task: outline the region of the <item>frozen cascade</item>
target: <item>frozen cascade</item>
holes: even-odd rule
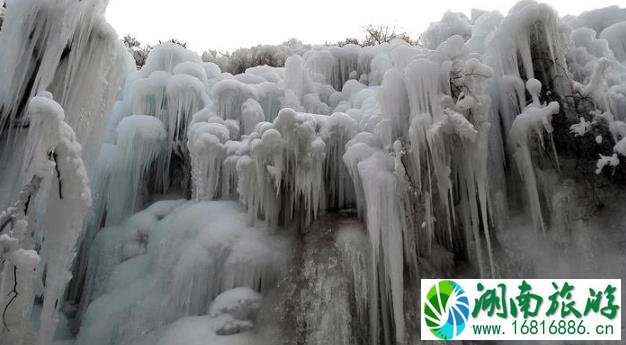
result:
[[[29,126],[27,155],[24,166],[25,176],[30,177],[40,191],[32,190],[20,216],[12,216],[13,229],[11,233],[1,235],[7,250],[11,255],[9,266],[5,264],[1,291],[5,292],[0,300],[0,305],[8,309],[17,298],[16,306],[25,310],[10,310],[13,319],[21,313],[23,323],[17,324],[18,332],[14,336],[5,324],[2,334],[9,342],[47,344],[52,341],[58,322],[58,313],[62,304],[64,290],[71,277],[70,269],[75,253],[75,246],[81,230],[84,216],[91,202],[87,173],[81,157],[82,150],[71,127],[64,121],[65,115],[62,107],[54,101],[50,92],[40,92],[28,105]],[[24,299],[34,297],[35,289],[42,289],[36,282],[45,267],[46,274],[43,283],[43,305],[39,318],[40,325],[38,330],[31,329],[28,325],[33,302]],[[30,220],[33,224],[29,226],[27,213],[31,203],[35,205],[37,210]],[[9,287],[11,283],[25,289],[24,296],[19,297],[20,291],[12,291]],[[32,248],[41,248],[35,253]],[[13,276],[8,274],[13,268]],[[36,243],[32,243],[33,237]]]
[[[230,135],[228,129],[225,125],[218,123],[199,122],[194,124],[190,127],[188,146],[191,155],[192,177],[194,186],[192,198],[196,200],[210,200],[217,196],[219,179],[225,151],[225,142],[229,139]]]
[[[353,186],[347,168],[344,164],[337,164],[332,162],[341,162],[345,153],[345,147],[348,141],[356,134],[358,126],[357,122],[347,114],[338,112],[331,115],[324,124],[320,131],[321,136],[326,144],[326,155],[324,171],[324,179],[328,184],[328,205],[329,209],[342,209],[354,206],[355,198]]]
[[[115,225],[134,212],[141,206],[138,198],[142,190],[146,173],[156,158],[160,155],[164,145],[166,133],[160,120],[154,117],[145,115],[133,115],[122,119],[117,127],[117,146],[121,152],[121,160],[110,178],[110,183],[108,187],[108,204],[105,224]]]
[[[370,306],[371,344],[379,343],[378,337],[379,329],[377,325],[379,302],[381,311],[393,315],[395,334],[395,339],[405,339],[405,329],[403,311],[403,257],[395,253],[403,253],[403,238],[408,227],[405,223],[406,217],[403,213],[405,200],[402,185],[393,172],[393,160],[381,152],[377,152],[357,165],[362,181],[370,181],[362,185],[367,207],[367,228],[371,246],[370,269],[374,270],[372,280],[369,285],[371,290],[369,298]],[[387,339],[391,339],[389,326],[384,323],[383,336]]]
[[[173,42],[156,45],[139,71],[102,17],[107,1],[10,0],[0,35],[0,59],[7,67],[0,70],[0,139],[7,143],[0,153],[0,205],[9,208],[1,214],[0,310],[7,309],[0,335],[0,345],[26,344],[129,345],[317,343],[386,345],[418,343],[419,279],[423,277],[483,277],[546,276],[546,266],[577,276],[599,271],[600,263],[623,258],[622,238],[626,150],[626,70],[624,63],[624,9],[608,8],[561,19],[548,5],[522,0],[507,14],[473,10],[471,17],[449,11],[423,33],[423,46],[396,40],[376,45],[308,46],[295,41],[240,50],[229,56],[199,55]],[[591,238],[611,238],[610,253],[592,243]]]
[[[540,139],[539,142],[543,145],[542,129],[546,131],[550,137],[553,130],[551,123],[551,117],[555,114],[559,112],[559,104],[555,101],[543,107],[539,102],[538,95],[541,89],[541,83],[535,79],[530,79],[527,83],[527,88],[533,99],[532,103],[518,116],[515,119],[510,132],[516,163],[520,173],[524,181],[527,195],[533,216],[533,220],[535,227],[538,231],[545,232],[543,218],[541,214],[541,207],[538,194],[536,178],[531,157],[530,138],[533,134],[538,135]],[[553,142],[551,136],[549,141]]]
[[[0,139],[3,143],[0,158],[4,178],[0,182],[1,195],[0,204],[4,208],[18,196],[19,188],[27,182],[28,177],[21,168],[29,164],[24,158],[31,157],[29,152],[28,133],[33,126],[26,110],[31,98],[45,90],[52,91],[63,110],[63,120],[72,127],[76,142],[73,146],[80,144],[82,159],[89,170],[95,169],[94,164],[104,137],[108,116],[111,111],[120,86],[134,64],[114,31],[104,19],[106,1],[28,1],[9,1],[5,4],[7,16],[3,23],[0,37],[3,66],[0,72],[4,81],[0,86]],[[62,298],[66,276],[56,286],[57,291],[49,294],[44,311],[46,331],[41,330],[40,342],[48,344],[56,325],[57,311],[63,307]],[[62,250],[72,251],[75,240],[82,238],[79,231],[87,204],[83,203],[68,211],[61,211],[68,214],[65,220],[76,233],[65,239]],[[68,269],[73,256],[63,257],[55,253],[50,255],[66,261],[55,265],[57,272]],[[44,192],[32,202],[31,208],[45,210],[44,202],[36,200],[46,197]],[[48,226],[44,224],[36,227],[45,230],[36,232],[40,242]],[[56,211],[65,210],[68,205],[58,204],[51,199]],[[27,248],[39,248],[40,243],[28,243]],[[34,339],[8,340],[34,343]],[[36,295],[41,296],[39,287],[33,289]],[[53,227],[67,226],[62,224],[49,224]],[[58,295],[58,301],[50,301],[54,295]],[[33,226],[29,226],[29,231],[38,231]],[[27,298],[28,292],[18,298]],[[45,258],[40,267],[47,265]]]
[[[83,219],[91,201],[87,173],[81,157],[81,146],[76,140],[73,130],[64,121],[64,115],[61,109],[53,109],[60,106],[44,96],[35,98],[31,101],[30,108],[32,122],[29,137],[41,136],[40,130],[45,127],[53,132],[57,142],[52,141],[52,147],[40,146],[40,152],[52,152],[58,183],[50,183],[45,187],[48,191],[48,203],[41,225],[45,231],[43,244],[41,248],[42,261],[46,266],[46,277],[44,281],[43,306],[40,317],[41,321],[38,339],[38,344],[48,344],[53,337],[56,330],[57,316],[65,288],[71,277],[70,268],[75,253],[74,248],[83,224]],[[47,119],[40,123],[36,123],[36,116],[56,118],[51,121]]]
[[[599,38],[604,39],[608,42],[609,46],[615,57],[617,61],[622,62],[626,61],[626,40],[624,39],[624,35],[626,32],[626,21],[621,21],[623,22],[616,23],[606,28],[599,33]]]
[[[103,231],[96,241],[102,242],[93,246],[95,250],[101,248],[93,259],[97,265],[91,275],[101,283],[92,286],[109,286],[89,306],[85,314],[82,327],[77,339],[77,344],[109,344],[113,343],[130,344],[141,342],[143,337],[184,316],[205,315],[209,310],[209,304],[220,292],[243,286],[264,291],[272,287],[278,279],[279,273],[289,264],[290,250],[289,238],[281,235],[266,235],[269,229],[258,226],[252,228],[248,226],[246,214],[233,202],[215,202],[203,203],[170,201],[157,203],[146,210],[130,218],[128,222],[120,227]],[[153,316],[148,319],[141,316],[147,313]]]
[[[97,155],[104,133],[104,126],[97,124],[105,122],[111,109],[121,83],[132,64],[113,30],[103,17],[106,2],[101,0],[79,1],[73,0],[53,1],[7,1],[7,14],[0,36],[0,44],[5,48],[0,53],[0,59],[6,67],[1,70],[1,79],[8,82],[0,84],[0,132],[7,136],[1,140],[11,140],[25,123],[24,108],[31,97],[44,90],[52,91],[65,110],[67,122],[75,131],[78,140],[85,148],[84,156],[86,163],[92,163],[91,158]]]
[[[318,115],[297,112],[292,109],[284,108],[272,123],[262,122],[257,125],[254,132],[243,138],[240,157],[237,162],[238,190],[241,199],[248,209],[252,220],[259,212],[271,224],[282,224],[295,219],[309,225],[324,204],[323,173],[323,165],[326,152],[326,145],[319,135],[319,122],[323,119]]]

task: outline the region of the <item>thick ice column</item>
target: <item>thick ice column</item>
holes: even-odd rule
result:
[[[211,90],[211,96],[214,103],[217,114],[224,119],[242,120],[242,106],[247,100],[251,98],[255,99],[255,93],[252,87],[237,80],[233,79],[225,79],[216,83]]]
[[[346,151],[343,156],[343,161],[352,180],[355,193],[357,210],[359,218],[365,218],[366,206],[366,201],[363,188],[363,183],[358,168],[358,164],[372,155],[376,150],[375,146],[373,147],[366,142],[366,138],[375,137],[370,133],[361,133],[355,137],[346,144]]]
[[[294,92],[298,100],[301,101],[304,95],[314,92],[314,88],[309,76],[308,72],[305,68],[303,59],[299,55],[295,55],[288,58],[285,64],[285,88]]]
[[[371,251],[370,262],[371,275],[370,286],[370,324],[371,344],[378,344],[378,329],[379,307],[383,312],[383,318],[391,314],[394,327],[394,337],[397,343],[404,343],[405,339],[404,307],[403,300],[404,289],[403,250],[403,232],[407,229],[401,193],[397,190],[398,184],[397,178],[393,172],[393,160],[382,152],[375,152],[372,156],[358,164],[358,170],[363,182],[363,187],[367,208],[367,226],[370,242]],[[383,332],[385,338],[389,339],[391,335],[391,329],[384,327]]]
[[[192,76],[184,74],[179,74],[173,76],[169,81],[167,86],[168,110],[168,123],[166,128],[168,133],[168,140],[173,146],[173,143],[184,141],[186,133],[187,127],[194,114],[207,105],[207,97],[205,93],[205,88],[200,80]]]
[[[319,212],[324,209],[325,202],[324,185],[324,163],[326,155],[326,144],[317,133],[319,115],[300,113],[285,107],[272,123],[263,122],[258,124],[254,132],[244,137],[242,153],[236,165],[238,176],[238,191],[242,200],[250,212],[251,221],[259,211],[270,224],[287,224],[294,221],[307,225],[317,218]]]
[[[512,148],[518,170],[523,179],[529,203],[534,225],[537,231],[545,232],[544,223],[542,214],[536,177],[533,163],[531,155],[531,139],[533,135],[537,135],[539,139],[539,143],[543,146],[543,142],[542,129],[546,131],[550,137],[553,130],[551,123],[552,115],[557,114],[560,108],[558,102],[552,102],[546,106],[541,105],[538,100],[537,96],[541,88],[541,83],[534,79],[530,79],[527,84],[527,88],[535,101],[526,108],[523,113],[517,116],[510,131],[510,135],[512,142]]]
[[[191,155],[192,175],[193,188],[191,197],[195,200],[210,200],[218,196],[220,189],[218,184],[220,181],[221,170],[225,152],[225,143],[229,138],[229,132],[225,125],[214,123],[199,122],[192,125],[189,131],[188,147]]]
[[[58,313],[63,303],[63,295],[65,288],[71,277],[70,266],[75,254],[75,246],[81,230],[84,216],[91,202],[91,198],[86,170],[81,157],[81,145],[77,142],[72,128],[64,122],[65,115],[60,105],[53,100],[50,93],[44,92],[31,100],[28,109],[31,121],[28,138],[28,157],[25,172],[26,176],[43,176],[43,189],[40,193],[43,202],[37,204],[41,209],[43,215],[38,225],[45,234],[40,252],[42,264],[46,266],[46,275],[43,293],[44,302],[40,318],[37,343],[41,345],[48,345],[52,339],[58,322]]]
[[[253,131],[257,124],[265,120],[265,116],[262,106],[255,100],[250,98],[244,102],[241,107],[242,119],[241,117],[242,127],[242,133],[246,135],[251,133]]]
[[[74,0],[51,1],[21,0],[7,2],[7,15],[0,34],[0,59],[5,67],[0,72],[0,80],[4,81],[0,86],[0,124],[3,129],[20,127],[24,119],[24,109],[28,100],[40,91],[49,90],[53,92],[66,112],[66,122],[75,129],[77,140],[85,146],[85,158],[93,157],[97,153],[104,133],[102,124],[109,114],[120,86],[131,62],[114,31],[105,21],[103,16],[107,1],[97,0],[78,1]]]
[[[301,210],[298,215],[307,225],[316,218],[324,203],[323,163],[326,155],[326,145],[316,132],[317,123],[312,115],[297,113],[291,109],[283,109],[274,122],[274,126],[281,134],[285,141],[284,147],[282,176],[277,181],[281,187],[286,198],[283,210],[287,212],[287,221],[295,218],[294,210]]]
[[[164,152],[166,136],[166,132],[161,121],[156,117],[144,115],[133,115],[124,118],[117,126],[117,146],[121,153],[119,162],[113,163],[117,165],[113,170],[113,174],[109,180],[107,195],[107,210],[106,225],[116,225],[142,205],[141,193],[143,189],[145,176],[147,172],[158,157]]]
[[[393,129],[395,137],[408,139],[408,129],[410,125],[410,118],[409,97],[402,72],[395,68],[390,68],[384,75],[380,96],[382,109],[385,116],[391,119],[393,123]]]
[[[358,123],[346,113],[335,113],[328,118],[321,130],[320,134],[326,144],[326,157],[324,161],[325,169],[324,179],[326,182],[328,202],[328,207],[333,208],[340,209],[348,207],[355,203],[354,188],[345,164],[342,164],[342,160],[345,153],[345,147],[348,141],[356,134]]]
[[[599,38],[606,39],[617,60],[618,61],[623,63],[626,62],[626,20],[612,25],[606,28],[599,34]]]

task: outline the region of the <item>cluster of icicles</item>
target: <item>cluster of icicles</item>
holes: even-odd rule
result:
[[[494,249],[495,233],[507,218],[507,189],[518,180],[508,175],[512,165],[518,171],[535,229],[546,232],[541,199],[551,199],[538,177],[532,154],[537,145],[544,147],[557,172],[560,163],[553,143],[551,119],[563,109],[558,102],[542,102],[546,89],[560,97],[578,95],[592,99],[598,121],[608,121],[616,154],[599,157],[598,170],[617,165],[626,153],[626,58],[620,37],[626,37],[624,22],[602,26],[583,16],[565,22],[549,7],[530,1],[519,2],[506,17],[496,12],[475,12],[472,19],[450,12],[424,35],[426,47],[412,46],[400,40],[376,46],[316,47],[302,55],[289,56],[283,68],[257,66],[237,75],[222,73],[217,65],[174,43],[159,44],[151,53],[143,69],[128,75],[114,107],[109,88],[119,83],[120,71],[110,70],[98,59],[97,40],[111,43],[96,15],[69,1],[64,5],[77,9],[71,23],[79,40],[70,40],[71,32],[62,31],[35,39],[16,32],[24,17],[35,34],[41,34],[39,17],[48,14],[52,28],[64,19],[49,0],[40,5],[30,2],[26,5],[9,4],[0,42],[12,46],[10,62],[44,49],[43,58],[32,58],[40,67],[28,90],[9,86],[26,84],[17,73],[9,78],[14,84],[0,84],[0,100],[6,109],[0,124],[19,122],[20,101],[41,89],[63,90],[59,99],[81,144],[102,149],[97,161],[87,159],[94,201],[80,234],[62,230],[59,219],[40,218],[41,227],[53,229],[37,240],[50,257],[40,262],[34,244],[22,244],[24,223],[16,222],[11,237],[1,237],[9,261],[5,263],[0,307],[5,304],[15,278],[33,280],[48,268],[38,344],[50,345],[60,306],[56,303],[65,289],[74,243],[80,247],[66,296],[68,305],[76,304],[75,317],[82,322],[76,344],[167,344],[182,324],[163,334],[156,331],[186,316],[203,315],[216,308],[222,292],[246,286],[267,293],[289,266],[295,237],[304,236],[321,215],[352,208],[366,229],[365,245],[347,249],[359,240],[341,242],[353,281],[358,314],[369,313],[367,329],[370,344],[407,342],[405,281],[419,279],[421,260],[437,262],[443,252],[474,265],[477,276],[498,275]],[[205,321],[223,332],[243,335],[252,325],[246,316],[214,312]],[[21,319],[10,319],[16,325],[29,324],[35,288],[11,305],[22,308]],[[86,209],[83,204],[71,206],[76,218],[62,220],[80,228]],[[592,124],[584,119],[572,127],[572,135],[585,135]],[[51,151],[24,145],[26,156],[48,161],[39,154]],[[10,265],[35,268],[35,273],[14,276]],[[13,344],[28,344],[28,330],[23,327]],[[188,196],[192,201],[179,200],[151,203],[173,196]],[[538,66],[534,58],[543,53],[551,63]],[[242,298],[256,306],[258,296],[245,292]],[[84,97],[105,99],[96,106],[86,105]],[[51,201],[43,213],[58,212],[59,205]],[[74,42],[68,59],[61,48],[69,41]],[[10,129],[5,134],[12,140],[22,132]],[[108,116],[111,108],[107,129],[97,116]],[[96,74],[78,78],[84,68]],[[98,87],[85,96],[87,83]],[[88,109],[87,116],[78,117],[78,109]],[[47,98],[31,101],[31,109]],[[603,31],[600,36],[587,26]]]
[[[274,227],[296,224],[302,233],[323,212],[355,207],[366,226],[370,243],[368,310],[372,313],[369,331],[374,345],[380,333],[386,339],[404,339],[404,271],[419,275],[416,257],[429,257],[434,245],[458,252],[459,241],[482,276],[496,275],[491,233],[503,217],[503,185],[506,156],[512,156],[523,180],[536,229],[544,229],[540,199],[541,187],[537,185],[531,154],[532,141],[546,133],[550,145],[551,117],[559,112],[559,103],[542,104],[538,99],[543,85],[534,77],[529,36],[534,20],[545,26],[542,39],[550,48],[555,64],[565,63],[563,39],[557,29],[557,16],[545,6],[528,3],[505,19],[494,13],[484,13],[472,30],[486,35],[475,35],[467,43],[460,34],[445,38],[434,51],[413,47],[401,42],[366,48],[350,46],[319,49],[288,58],[284,68],[254,67],[237,76],[221,73],[213,63],[201,63],[198,58],[176,45],[158,46],[136,78],[128,81],[126,94],[117,109],[116,117],[125,119],[145,114],[160,118],[169,137],[162,141],[164,156],[139,154],[144,160],[132,163],[139,176],[153,163],[162,164],[155,174],[168,173],[172,148],[189,151],[192,199],[199,201],[236,198],[247,208],[250,225],[261,220]],[[379,309],[391,315],[392,325],[380,321]],[[490,43],[500,48],[491,54],[481,50]],[[521,37],[512,44],[506,35],[509,31]],[[130,201],[137,198],[133,189],[124,189]],[[117,126],[118,136],[125,126],[122,121]],[[157,147],[153,142],[145,141],[145,148]],[[157,176],[156,181],[168,181],[168,176]],[[525,86],[521,74],[531,77]],[[532,99],[527,107],[526,94]]]
[[[26,150],[27,158],[23,170],[29,183],[22,191],[17,202],[0,215],[3,225],[11,224],[8,231],[0,235],[0,248],[3,254],[4,266],[0,289],[0,309],[2,310],[3,342],[20,344],[25,343],[50,344],[54,338],[65,289],[71,277],[71,267],[74,256],[74,247],[82,229],[82,223],[91,202],[87,173],[81,156],[82,150],[71,127],[66,123],[64,111],[49,92],[42,92],[31,100],[28,107],[30,125]],[[36,333],[30,327],[35,295],[42,295],[44,302],[40,312],[40,327]],[[35,219],[46,225],[30,224],[26,212],[30,209],[46,210]],[[45,263],[46,277],[41,279],[40,263]]]

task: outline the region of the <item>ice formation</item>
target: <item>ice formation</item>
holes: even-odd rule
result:
[[[58,314],[62,305],[65,288],[71,277],[71,266],[75,253],[74,248],[80,235],[84,218],[91,202],[87,173],[81,156],[82,150],[71,127],[66,123],[63,108],[52,99],[53,95],[45,91],[40,93],[30,101],[27,109],[30,122],[23,174],[31,183],[20,193],[19,202],[3,214],[6,224],[10,229],[8,233],[2,234],[3,250],[10,254],[3,268],[3,273],[0,304],[3,308],[3,338],[11,343],[26,344],[49,344],[53,339],[59,318]],[[44,301],[39,317],[39,330],[29,325],[35,293],[40,294]],[[16,332],[11,333],[7,319],[15,328]]]
[[[567,246],[593,257],[604,255],[581,245],[604,217],[623,214],[623,186],[626,181],[626,9],[606,8],[563,19],[547,5],[523,0],[505,14],[475,10],[470,17],[450,11],[428,28],[418,46],[397,40],[373,46],[306,46],[292,40],[281,46],[260,46],[235,52],[229,57],[195,53],[171,41],[154,47],[140,71],[103,18],[106,0],[9,0],[0,32],[0,127],[2,179],[0,183],[0,271],[0,344],[140,345],[297,343],[302,344],[410,344],[419,340],[419,278],[437,276],[516,277],[524,265],[534,266],[527,275],[542,275],[541,264],[562,265],[574,273],[598,268],[592,259],[577,267],[550,255]],[[539,253],[539,238],[552,245]],[[514,245],[518,241],[529,244],[528,253]]]

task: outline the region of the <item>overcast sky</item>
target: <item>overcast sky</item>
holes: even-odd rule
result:
[[[106,16],[121,37],[130,33],[143,43],[152,43],[173,38],[188,42],[190,49],[200,52],[211,48],[223,51],[263,44],[278,44],[292,37],[296,37],[306,43],[335,42],[347,37],[363,38],[363,28],[369,24],[385,24],[396,27],[416,37],[428,27],[429,23],[439,20],[446,10],[465,12],[469,17],[472,8],[495,10],[505,13],[518,1],[506,0],[361,0],[317,0],[307,1],[283,0],[110,0]],[[587,10],[618,4],[621,0],[599,0],[591,1],[569,0],[549,0],[550,4],[562,15],[580,13]]]

